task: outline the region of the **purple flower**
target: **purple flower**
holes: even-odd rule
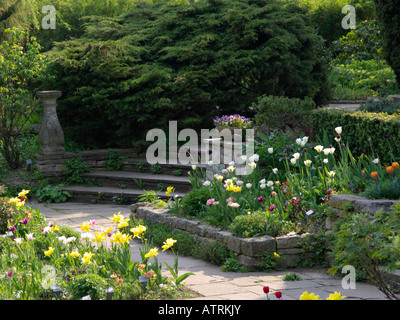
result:
[[[22,219],[24,220],[19,220],[19,222],[25,225],[28,223],[28,219],[26,218]]]
[[[263,197],[261,196],[256,199],[260,202],[263,202]]]
[[[273,206],[269,206],[269,210],[272,211],[276,208],[275,207],[273,204]]]
[[[11,278],[13,274],[13,272],[12,271],[8,271],[7,275],[8,274],[9,275],[7,276]]]
[[[10,226],[9,229],[11,231],[15,231],[15,226]]]

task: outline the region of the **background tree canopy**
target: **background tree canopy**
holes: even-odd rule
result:
[[[321,39],[314,32],[302,9],[294,5],[283,6],[281,2],[270,0],[202,0],[190,5],[168,5],[164,3],[137,3],[132,11],[117,17],[87,17],[84,21],[84,34],[78,39],[57,43],[48,56],[53,60],[53,69],[57,78],[55,88],[64,91],[59,103],[59,114],[61,123],[70,139],[86,145],[129,147],[138,140],[144,140],[146,131],[156,127],[165,128],[170,120],[177,120],[180,128],[210,128],[214,117],[221,114],[240,113],[248,115],[251,104],[262,94],[282,95],[299,98],[310,97],[318,104],[326,97],[328,90],[325,65],[318,52]]]

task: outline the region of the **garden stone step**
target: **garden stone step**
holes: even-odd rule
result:
[[[163,174],[157,174],[123,171],[94,171],[83,175],[86,177],[94,180],[104,187],[131,189],[160,190],[159,189],[162,185],[165,189],[170,186],[174,187],[177,193],[187,192],[192,188],[188,176],[175,176]],[[142,186],[137,185],[141,182]]]
[[[137,189],[125,189],[108,187],[86,186],[66,186],[60,188],[69,192],[72,196],[69,201],[81,202],[86,203],[95,203],[102,204],[106,203],[127,204],[137,203],[139,196],[145,194],[145,191]],[[183,197],[186,193],[172,193],[169,197],[163,192],[159,192],[157,196],[161,199],[166,199],[174,197],[176,195],[179,197]]]
[[[152,173],[152,165],[148,163],[145,158],[130,158],[122,160],[122,170],[124,171],[146,173]],[[161,174],[167,174],[179,177],[180,176],[188,176],[188,172],[192,170],[192,164],[173,164],[167,163],[165,164],[157,164],[161,169]],[[196,167],[205,169],[205,165],[197,164]]]

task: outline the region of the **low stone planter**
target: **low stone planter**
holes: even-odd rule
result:
[[[340,194],[332,194],[328,203],[331,208],[335,214],[335,216],[329,216],[326,220],[326,225],[327,229],[332,230],[334,224],[338,219],[345,218],[349,212],[349,207],[353,212],[364,213],[369,213],[373,215],[380,211],[390,211],[390,208],[400,200],[383,200],[385,199],[374,200],[368,199],[364,197],[354,195]]]
[[[250,270],[257,268],[263,260],[261,256],[266,253],[279,253],[280,257],[277,264],[277,268],[284,268],[297,267],[302,258],[309,258],[312,253],[303,252],[302,245],[306,237],[312,237],[312,234],[295,235],[275,237],[265,236],[250,238],[242,238],[234,236],[230,232],[222,230],[200,222],[171,215],[164,209],[154,209],[146,203],[137,203],[130,206],[133,215],[140,219],[155,223],[156,222],[165,224],[172,229],[186,232],[202,242],[210,242],[217,241],[224,244],[237,255],[237,259],[240,264]]]

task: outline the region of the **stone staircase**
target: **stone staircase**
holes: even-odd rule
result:
[[[191,165],[173,164],[159,164],[152,166],[147,163],[146,159],[136,158],[123,159],[121,169],[117,171],[111,171],[104,169],[96,169],[89,173],[83,175],[93,182],[89,185],[65,186],[61,189],[68,191],[72,196],[71,200],[79,202],[102,203],[131,204],[137,202],[139,196],[151,190],[158,192],[158,197],[162,199],[168,198],[165,192],[167,187],[172,186],[176,190],[169,197],[179,196],[180,197],[184,196],[192,187],[189,181],[188,173],[191,169]]]

